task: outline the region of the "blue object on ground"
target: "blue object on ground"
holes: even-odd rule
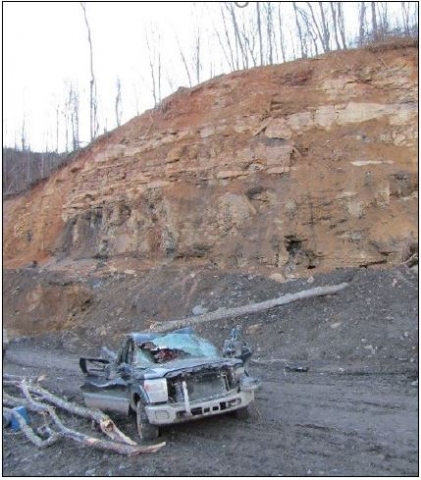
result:
[[[13,408],[12,412],[16,412],[18,413],[22,416],[25,421],[25,423],[29,423],[29,420],[27,412],[25,407],[23,406],[20,406]],[[15,431],[16,431],[20,430],[20,426],[18,420],[14,417],[16,416],[12,415],[11,422],[11,428]]]

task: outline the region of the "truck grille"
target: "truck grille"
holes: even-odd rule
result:
[[[201,400],[218,397],[227,391],[227,384],[225,375],[219,375],[219,376],[208,374],[210,375],[197,375],[188,379],[187,381],[187,385],[190,401]]]
[[[185,377],[179,377],[169,380],[169,396],[176,402],[181,402],[184,400],[184,396],[182,392],[182,382],[185,380],[190,401],[197,401],[217,398],[226,393],[228,389],[227,375],[224,373],[209,372]]]

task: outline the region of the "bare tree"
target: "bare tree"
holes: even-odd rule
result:
[[[122,104],[121,85],[121,81],[119,77],[117,77],[116,84],[116,90],[115,106],[116,122],[118,127],[120,127],[121,123],[122,111]]]
[[[337,9],[338,21],[338,25],[340,34],[342,41],[343,48],[346,49],[347,47],[344,18],[343,9],[343,2],[337,2],[338,7]]]
[[[389,29],[389,25],[388,6],[389,2],[373,2],[377,4],[377,6],[376,4],[378,14],[379,34],[382,36],[386,36],[388,33]]]
[[[79,149],[79,96],[78,89],[74,86],[72,82],[66,82],[65,91],[65,97],[64,104],[61,110],[63,116],[65,151],[70,152],[70,142],[72,151]],[[60,118],[58,114],[61,106],[58,104],[56,112],[57,112],[56,136],[57,152],[59,149],[59,124]]]
[[[139,101],[139,96],[138,91],[137,82],[133,81],[132,88],[132,92],[134,99],[136,116],[139,116],[140,114]]]
[[[314,40],[315,36],[319,38],[324,53],[330,51],[330,33],[323,4],[327,2],[317,2],[319,7],[319,12],[320,18],[318,18],[313,8],[312,3],[314,2],[306,2],[307,5],[310,12],[311,22],[307,16],[305,16],[302,11],[301,15],[305,22],[308,31]],[[315,45],[316,53],[318,49],[316,42]]]
[[[59,127],[60,119],[59,115],[60,111],[60,106],[59,103],[56,107],[56,150],[55,150],[58,154],[59,148]]]
[[[150,33],[146,32],[146,43],[148,50],[150,71],[151,75],[152,85],[152,93],[154,101],[154,105],[157,106],[161,101],[161,84],[162,68],[161,64],[160,43],[160,37],[159,32],[157,35],[155,28],[153,28]],[[151,39],[150,40],[149,35],[151,35]]]
[[[240,68],[240,58],[239,51],[241,52],[242,68],[248,68],[247,56],[244,45],[242,36],[240,32],[240,29],[238,24],[236,11],[232,2],[223,2],[226,8],[230,15],[233,29],[234,33],[235,43],[236,48],[237,68]]]
[[[327,15],[327,9],[325,12],[325,9],[324,4],[327,2],[318,2],[321,20],[321,33],[322,31],[321,40],[325,53],[330,51],[330,32],[328,24]]]
[[[322,48],[323,52],[328,51],[325,49],[329,49],[329,38],[329,32],[324,32],[319,19],[313,9],[311,2],[305,2],[307,8],[297,6],[298,2],[294,2],[294,9],[296,17],[296,23],[300,41],[303,58],[313,55],[312,54],[318,55],[320,45]]]
[[[403,27],[405,35],[409,36],[410,34],[410,3],[413,3],[411,2],[401,2],[401,10],[403,22]]]
[[[237,14],[237,9],[232,2],[224,2],[225,8],[229,14],[231,21],[234,36],[235,48],[235,61],[236,69],[243,68],[249,68],[249,58],[247,53],[246,44],[247,43],[246,38],[250,32],[246,32],[245,23],[241,28]],[[256,8],[260,10],[257,4]],[[226,33],[228,32],[225,25]],[[261,58],[262,59],[262,53]]]
[[[208,74],[207,78],[213,78],[215,75],[215,67],[214,58],[213,56],[209,56],[209,67]],[[213,49],[213,47],[210,36],[207,36],[207,39],[205,36],[205,39],[207,43],[207,51],[212,51]]]
[[[225,15],[223,6],[221,5],[220,9],[224,30],[225,38],[225,42],[220,34],[218,28],[213,23],[213,27],[226,60],[228,64],[231,71],[235,70],[236,66],[234,57],[234,53],[228,29]],[[238,64],[237,67],[238,70]]]
[[[65,145],[65,151],[68,152],[69,150],[69,128],[70,106],[70,100],[71,96],[70,92],[65,98],[64,108],[63,106],[62,112],[64,119],[64,125]],[[59,118],[58,113],[61,105],[57,105],[57,117],[56,132],[57,152],[59,148],[59,126],[58,128]]]
[[[202,64],[201,61],[201,40],[200,31],[198,27],[196,30],[194,46],[193,58],[193,62],[195,69],[196,83],[199,84],[201,79]]]
[[[242,34],[245,46],[247,50],[247,55],[249,56],[254,67],[258,65],[258,56],[255,50],[256,50],[257,40],[256,41],[257,32],[255,28],[254,30],[252,24],[247,31],[245,27],[244,28]]]
[[[370,2],[371,6],[372,26],[372,32],[374,40],[377,40],[379,35],[378,27],[377,23],[376,6],[376,2]]]
[[[359,2],[359,35],[358,42],[360,46],[364,44],[366,39],[367,30],[366,21],[366,2]]]
[[[339,33],[337,9],[337,4],[340,2],[330,2],[331,14],[332,14],[333,28],[335,39],[336,47],[337,49],[341,49],[341,47],[339,39]]]
[[[413,36],[418,37],[418,6],[419,2],[401,2],[401,13],[402,17],[403,31],[404,35],[409,36]]]
[[[79,96],[78,89],[71,84],[69,93],[70,99],[70,119],[72,131],[72,141],[73,151],[78,150],[80,145],[79,136]]]
[[[275,49],[274,35],[273,26],[273,6],[272,2],[263,2],[264,11],[264,15],[266,24],[267,40],[267,61],[270,65],[274,63]]]
[[[336,49],[347,49],[345,30],[343,10],[343,2],[329,2],[330,6],[333,27],[333,31],[335,39]]]
[[[388,4],[391,2],[359,2],[358,6],[359,12],[359,30],[358,43],[360,46],[366,43],[370,40],[376,41],[389,33],[389,25]],[[407,2],[411,4],[415,2]]]
[[[283,62],[287,61],[286,60],[285,39],[284,34],[284,30],[283,17],[281,14],[281,6],[282,5],[278,4],[278,14],[279,30],[279,34],[280,48]]]
[[[176,37],[176,39],[182,63],[186,72],[187,77],[188,81],[189,87],[193,87],[191,75],[189,67],[188,62],[185,56],[182,48],[179,41],[178,37]]]
[[[260,65],[264,65],[263,47],[262,26],[260,10],[260,2],[256,2],[257,25],[258,31],[259,43],[260,61]]]
[[[304,33],[301,25],[300,18],[301,16],[302,18],[302,12],[301,8],[296,4],[299,2],[292,2],[293,4],[293,8],[295,16],[295,20],[298,34],[299,41],[301,52],[301,57],[306,58],[308,55],[308,51]]]
[[[27,141],[26,124],[26,117],[25,115],[22,122],[21,133],[21,140],[22,154],[25,161],[26,167],[26,184],[30,184],[32,180],[32,176],[30,148]]]
[[[27,143],[26,130],[26,116],[24,115],[21,128],[21,147],[22,151],[25,151],[28,147]]]
[[[90,139],[92,140],[96,137],[98,129],[97,110],[97,101],[96,82],[94,72],[93,51],[93,47],[90,24],[89,23],[86,8],[86,2],[80,2],[81,7],[83,11],[85,23],[87,30],[89,47],[90,59],[90,122]]]

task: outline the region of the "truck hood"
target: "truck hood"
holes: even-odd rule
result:
[[[186,358],[184,359],[175,359],[162,364],[157,364],[145,369],[137,369],[136,373],[138,372],[141,377],[150,379],[155,378],[171,377],[176,376],[183,372],[192,373],[207,370],[213,370],[222,368],[237,367],[244,365],[241,360],[233,358]]]

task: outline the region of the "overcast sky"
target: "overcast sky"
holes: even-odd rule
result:
[[[158,49],[161,53],[162,69],[162,99],[181,86],[189,86],[186,73],[180,55],[180,47],[191,66],[193,60],[194,38],[199,27],[203,41],[201,47],[202,81],[219,74],[229,71],[215,35],[215,25],[221,27],[220,2],[87,2],[87,12],[91,28],[94,52],[94,66],[97,85],[101,134],[105,125],[109,131],[116,126],[114,105],[117,92],[116,83],[119,77],[122,85],[122,122],[154,106],[149,61],[150,50]],[[20,147],[22,126],[25,122],[26,142],[32,150],[56,149],[57,143],[56,135],[57,113],[59,108],[60,151],[64,149],[63,105],[71,82],[80,92],[80,139],[83,145],[89,141],[89,47],[86,27],[80,2],[3,2],[3,3],[3,145]],[[356,2],[345,2],[347,29],[354,29],[357,24]],[[274,2],[277,9],[279,4],[286,21],[294,28],[295,23],[291,15],[291,2]],[[292,53],[295,39],[288,31],[287,46]],[[151,49],[146,48],[146,31],[151,41]],[[244,9],[237,9],[239,17],[246,14]],[[392,10],[399,2],[387,2]],[[255,8],[254,2],[250,2],[248,9]]]
[[[47,143],[55,147],[54,125],[57,105],[63,104],[69,81],[78,86],[81,93],[82,140],[88,140],[87,112],[82,111],[87,108],[90,75],[89,64],[89,47],[83,13],[79,2],[5,2],[3,6],[3,109],[5,143],[13,146],[16,136],[19,147],[22,123],[25,118],[28,141],[32,149],[43,149]],[[190,27],[195,10],[192,2],[87,2],[87,13],[91,26],[94,51],[94,66],[99,96],[99,108],[103,123],[108,117],[108,129],[113,128],[116,122],[114,110],[117,77],[121,78],[123,103],[123,122],[132,118],[135,114],[153,106],[150,76],[149,55],[145,40],[146,30],[159,32],[164,66],[162,88],[164,97],[171,93],[170,83],[175,89],[182,85],[187,86],[185,72],[180,67],[179,52],[176,37],[185,51],[190,48],[192,35]]]

